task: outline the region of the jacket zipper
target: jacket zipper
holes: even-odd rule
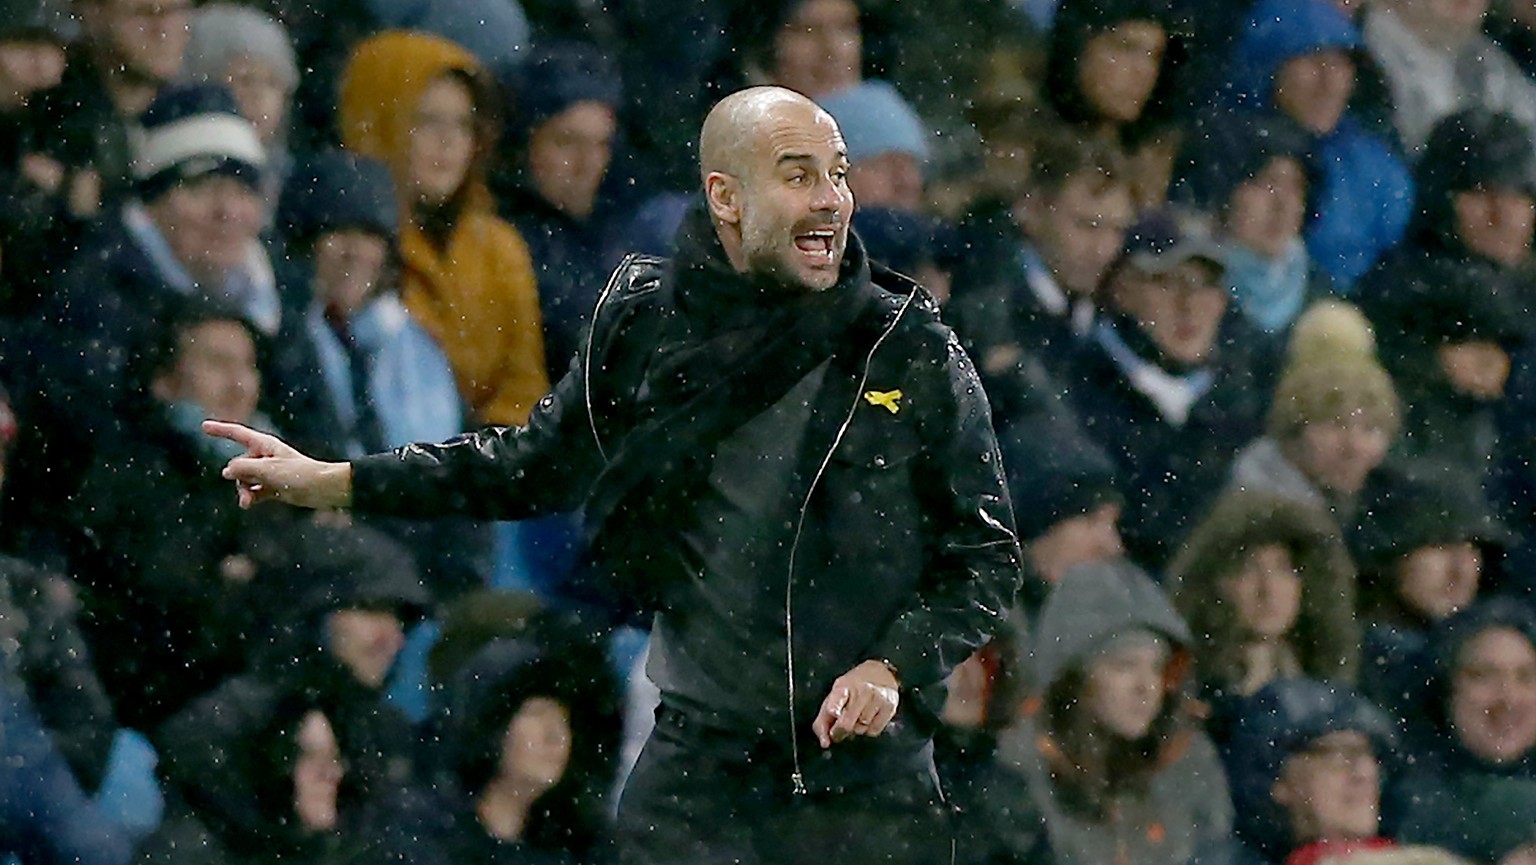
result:
[[[867,354],[854,399],[832,443],[823,457],[801,504],[790,549],[785,594],[787,709],[792,760],[791,791],[797,795],[807,795],[795,725],[795,698],[793,601],[794,575],[798,549],[811,500],[829,464],[833,454],[842,440],[856,413],[867,384],[874,354],[893,331],[917,296],[917,291],[913,290],[908,295],[891,323],[874,343]]]

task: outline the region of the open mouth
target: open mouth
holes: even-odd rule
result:
[[[796,247],[817,263],[825,264],[832,262],[835,233],[833,229],[820,229],[795,235],[794,239]]]

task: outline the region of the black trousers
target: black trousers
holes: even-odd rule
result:
[[[794,794],[789,765],[783,759],[757,759],[706,741],[687,729],[675,714],[663,709],[622,794],[618,818],[619,860],[622,865],[804,865],[845,862],[875,865],[950,865],[952,858],[952,821],[932,773],[923,772],[870,787],[822,793]]]

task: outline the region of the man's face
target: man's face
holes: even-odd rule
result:
[[[1400,597],[1408,608],[1431,621],[1440,621],[1472,603],[1476,596],[1481,576],[1482,554],[1477,545],[1470,542],[1461,542],[1421,547],[1413,551],[1399,561],[1396,567]]]
[[[615,114],[609,106],[593,101],[583,101],[574,104],[538,126],[529,141],[528,166],[533,184],[542,197],[561,211],[582,220],[591,214],[599,188],[608,169],[617,127]]]
[[[189,27],[192,4],[189,0],[87,0],[76,4],[85,29],[93,43],[109,55],[109,60],[129,75],[150,83],[162,84],[171,81],[180,73],[190,34]]]
[[[260,389],[260,379],[254,342],[246,328],[238,322],[214,320],[197,324],[180,334],[176,359],[173,368],[156,378],[152,385],[153,394],[164,403],[187,401],[196,404],[211,418],[236,423],[248,423],[255,411]]]
[[[362,683],[374,688],[382,686],[404,642],[403,627],[398,617],[391,611],[355,609],[342,609],[331,613],[327,622],[330,652]]]
[[[1227,289],[1218,281],[1219,275],[1215,268],[1202,261],[1188,260],[1161,274],[1150,274],[1128,264],[1114,279],[1114,300],[1119,309],[1131,317],[1161,351],[1174,360],[1183,363],[1199,363],[1206,359],[1214,347],[1220,324],[1229,303]]]
[[[1370,472],[1377,468],[1385,458],[1391,442],[1387,430],[1380,424],[1359,414],[1348,418],[1313,422],[1305,425],[1289,455],[1309,481],[1321,489],[1339,495],[1354,495],[1361,490]]]
[[[475,109],[473,96],[467,84],[455,75],[439,77],[423,93],[418,103],[409,137],[407,164],[410,185],[421,204],[439,205],[448,201],[461,187],[468,175],[476,147]]]
[[[1451,720],[1458,739],[1464,748],[1483,760],[1497,765],[1522,760],[1536,748],[1536,650],[1525,636],[1508,627],[1490,627],[1468,640],[1460,651],[1452,681]]]
[[[1357,840],[1375,836],[1379,828],[1380,774],[1378,758],[1368,737],[1357,731],[1339,731],[1319,737],[1286,759],[1272,793],[1274,800],[1286,809],[1290,817],[1292,833],[1300,842]]]
[[[30,96],[59,84],[66,66],[66,57],[63,47],[55,42],[40,39],[35,41],[16,41],[0,43],[0,105],[8,104],[25,105]]]
[[[850,167],[849,184],[859,202],[865,207],[883,207],[912,212],[922,211],[924,203],[924,181],[921,163],[910,153],[892,151],[859,160]]]
[[[1233,191],[1226,216],[1226,227],[1234,240],[1247,249],[1272,257],[1278,257],[1300,234],[1306,214],[1306,177],[1302,166],[1293,158],[1275,158],[1252,179],[1240,185]]]
[[[1162,640],[1149,640],[1125,647],[1112,649],[1090,662],[1087,669],[1087,682],[1083,699],[1084,706],[1099,725],[1123,739],[1134,740],[1145,736],[1162,710],[1165,697],[1164,677],[1171,651]]]
[[[1326,135],[1336,128],[1347,107],[1355,85],[1355,63],[1343,50],[1329,50],[1291,59],[1282,66],[1275,79],[1274,101],[1281,110],[1307,130],[1318,135]]]
[[[268,145],[280,138],[287,120],[290,93],[280,73],[261,57],[241,53],[230,60],[224,81],[235,98],[242,115],[254,125],[263,144]]]
[[[1443,345],[1437,349],[1437,358],[1446,379],[1455,391],[1482,401],[1494,401],[1503,397],[1512,362],[1507,352],[1497,343],[1486,341],[1471,341]]]
[[[1024,229],[1062,288],[1077,297],[1092,296],[1110,263],[1118,256],[1134,213],[1129,188],[1118,184],[1106,184],[1094,177],[1072,177],[1052,196],[1032,195],[1024,206]]]
[[[769,277],[791,288],[827,290],[837,282],[855,202],[847,183],[848,162],[842,137],[830,115],[811,106],[786,102],[774,107],[748,158],[747,177],[737,179],[737,217],[747,272]]]
[[[1234,573],[1224,577],[1218,586],[1221,599],[1231,606],[1244,633],[1255,639],[1277,639],[1285,636],[1297,621],[1302,597],[1302,582],[1289,551],[1283,545],[1271,544],[1250,551]]]
[[[1115,503],[1104,503],[1088,512],[1061,520],[1053,525],[1042,535],[1030,541],[1027,550],[1031,563],[1047,582],[1054,584],[1069,570],[1076,565],[1094,563],[1117,557],[1125,551],[1117,523],[1121,514],[1121,506]]]
[[[320,237],[315,246],[314,285],[316,295],[327,308],[349,317],[365,304],[381,280],[389,251],[388,241],[379,235],[358,229],[328,232]]]
[[[179,262],[197,279],[221,282],[230,271],[244,263],[260,233],[265,207],[255,191],[244,180],[220,175],[210,175],[178,185],[146,207]]]
[[[1454,193],[1452,199],[1457,236],[1469,250],[1506,266],[1515,266],[1526,260],[1531,250],[1533,231],[1536,226],[1536,203],[1529,194],[1518,190],[1480,189]]]
[[[549,697],[531,697],[524,702],[510,721],[503,739],[501,769],[502,777],[523,781],[526,787],[544,791],[557,784],[564,775],[569,763],[572,745],[572,732],[567,709],[559,702]]]
[[[862,73],[862,43],[858,8],[853,0],[803,0],[776,37],[774,79],[777,84],[796,90],[814,99],[858,83]]]
[[[1107,121],[1127,124],[1140,116],[1157,82],[1167,42],[1167,34],[1161,25],[1152,21],[1125,21],[1092,37],[1084,46],[1078,66],[1078,84],[1084,96]]]

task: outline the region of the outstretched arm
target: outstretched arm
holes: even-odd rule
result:
[[[223,477],[236,482],[240,507],[247,508],[262,501],[275,501],[313,509],[350,508],[352,496],[352,473],[350,464],[345,462],[325,462],[308,457],[275,436],[259,432],[239,424],[208,420],[203,423],[204,433],[233,441],[246,448],[246,454],[231,460],[222,471]]]

